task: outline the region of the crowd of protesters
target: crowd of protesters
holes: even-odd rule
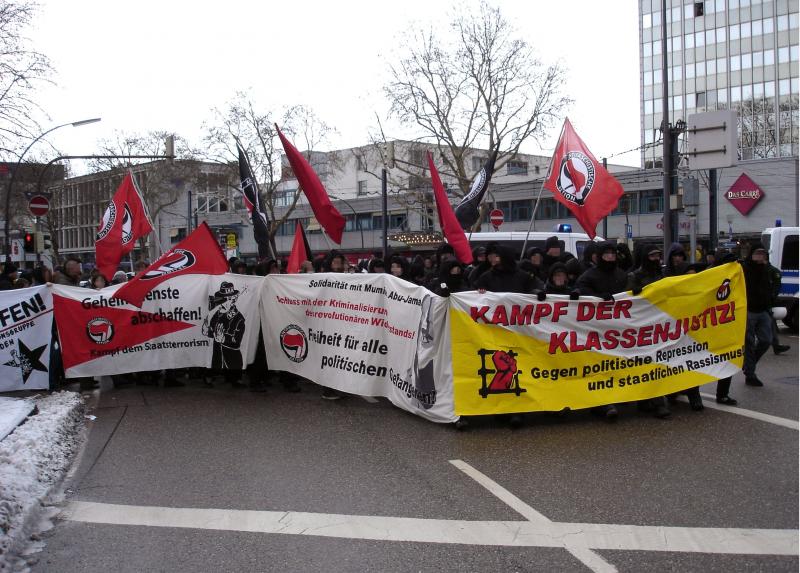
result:
[[[690,263],[686,252],[680,244],[674,243],[664,257],[660,247],[643,245],[633,255],[626,244],[608,241],[587,243],[580,259],[563,250],[563,244],[555,235],[546,240],[544,247],[532,246],[518,259],[514,252],[500,243],[475,248],[471,265],[460,264],[451,246],[444,244],[431,256],[416,255],[412,260],[396,254],[384,260],[378,252],[354,264],[340,252],[334,251],[301,264],[300,273],[387,273],[443,296],[465,291],[531,294],[544,301],[548,295],[565,295],[574,300],[584,297],[598,297],[609,302],[617,294],[628,291],[638,294],[647,286],[666,277],[702,272],[707,268],[735,261],[742,265],[746,285],[748,306],[743,369],[746,385],[764,386],[756,373],[757,362],[771,346],[776,355],[790,349],[778,341],[776,323],[771,314],[780,286],[780,271],[769,264],[766,251],[759,242],[748,246],[742,258],[725,248],[704,255],[700,250],[695,256],[703,262]],[[260,333],[255,362],[244,370],[190,369],[138,373],[112,376],[114,385],[158,385],[162,375],[164,386],[183,386],[182,377],[199,378],[209,387],[217,377],[234,387],[263,392],[275,382],[288,392],[300,392],[299,378],[289,373],[269,371]],[[80,259],[70,258],[53,272],[45,265],[21,272],[11,263],[6,263],[0,275],[0,291],[52,283],[98,289],[127,281],[130,276],[120,269],[110,280],[95,269],[85,275]],[[230,273],[263,276],[285,272],[284,260],[268,259],[252,264],[234,257],[228,260]],[[669,402],[676,396],[665,396],[639,402],[637,407],[662,419],[670,416]],[[737,401],[729,395],[731,382],[729,377],[717,382],[716,402],[736,406]],[[619,414],[618,404],[594,408],[593,412],[609,421],[615,421]],[[698,387],[685,392],[693,411],[703,411],[703,402]],[[322,398],[336,401],[345,395],[323,385]],[[504,416],[513,429],[522,425],[521,415]],[[84,379],[80,381],[82,390],[96,387],[96,381]],[[50,358],[56,374],[60,362],[57,352]],[[133,270],[138,273],[149,265],[139,260]],[[63,372],[54,385],[64,384]],[[458,426],[464,428],[468,423],[463,419]]]

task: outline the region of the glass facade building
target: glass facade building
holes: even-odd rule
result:
[[[663,104],[662,62],[664,49],[667,54],[670,120],[671,124],[692,114],[721,109],[737,109],[739,156],[741,160],[798,156],[798,101],[800,93],[798,82],[798,0],[709,0],[703,1],[667,0],[667,38],[662,38],[662,0],[639,0],[642,165],[646,168],[660,167],[662,162],[661,128]]]

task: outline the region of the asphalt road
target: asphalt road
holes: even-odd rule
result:
[[[611,426],[587,413],[527,416],[525,427],[515,432],[493,417],[476,421],[466,433],[431,423],[379,401],[373,404],[355,396],[335,402],[321,400],[319,386],[304,383],[300,394],[287,393],[278,385],[259,395],[218,383],[213,389],[192,380],[185,388],[135,387],[100,391],[83,456],[67,486],[65,514],[45,536],[45,549],[30,558],[33,572],[224,571],[726,571],[798,571],[796,555],[745,555],[708,552],[724,544],[713,536],[740,529],[794,530],[798,529],[798,430],[712,408],[696,414],[683,401],[673,405],[673,418],[660,421],[625,405],[619,421]],[[549,522],[690,528],[689,540],[653,551],[635,534],[624,549],[580,549],[549,546],[510,546],[493,540],[507,534],[507,523],[527,520],[547,529]],[[758,368],[765,388],[745,387],[742,375],[735,377],[731,393],[744,409],[798,421],[798,338],[783,334],[792,348],[786,355],[767,354]],[[325,519],[329,513],[333,530],[350,516],[386,517],[386,539],[372,539],[355,525],[345,537],[327,537],[310,527],[263,532],[255,515],[277,515],[300,521]],[[92,521],[69,512],[89,503],[166,508],[161,526]],[[230,518],[214,517],[177,508],[306,513],[294,514],[235,514]],[[510,494],[510,500],[450,462],[459,459]],[[408,527],[408,540],[396,540],[397,528]],[[484,524],[471,542],[472,525],[458,520]],[[428,523],[439,542],[425,542]],[[462,524],[447,538],[450,523]],[[416,518],[405,523],[395,517]]]

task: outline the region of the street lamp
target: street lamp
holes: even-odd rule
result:
[[[38,136],[30,143],[20,155],[11,174],[7,188],[6,194],[5,207],[4,246],[6,254],[6,262],[10,262],[10,203],[14,181],[15,181],[17,172],[20,167],[24,157],[34,144],[47,135],[58,129],[68,126],[78,127],[89,124],[101,121],[101,118],[92,118],[58,125],[49,129]]]

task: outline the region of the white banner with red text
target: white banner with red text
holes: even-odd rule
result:
[[[47,389],[49,385],[50,356],[52,339],[53,304],[50,289],[44,286],[38,286],[29,288],[0,291],[0,392],[4,392],[20,390]]]

